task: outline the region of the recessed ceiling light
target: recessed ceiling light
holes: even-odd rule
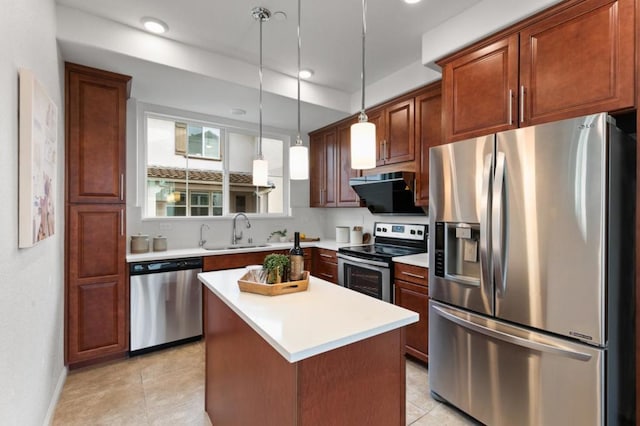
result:
[[[161,34],[168,31],[168,25],[164,22],[158,19],[150,17],[142,17],[141,21],[145,29],[150,32],[157,34]]]
[[[232,114],[235,115],[245,115],[247,111],[241,108],[232,108],[231,111]]]
[[[299,71],[299,77],[302,79],[307,79],[311,77],[314,73],[313,70],[307,69],[303,69]]]
[[[422,0],[404,0],[405,3],[410,4],[415,4],[420,2]]]
[[[287,15],[285,12],[281,11],[277,11],[272,14],[273,18],[278,21],[283,21],[287,20]]]

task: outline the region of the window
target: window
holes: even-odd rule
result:
[[[191,216],[207,216],[211,215],[210,208],[210,202],[209,202],[211,194],[206,192],[191,192],[191,201],[190,206],[191,212]]]
[[[214,124],[146,112],[144,118],[146,141],[145,187],[146,191],[144,217],[194,217],[231,215],[240,212],[263,214],[281,214],[285,212],[286,189],[284,176],[285,148],[288,144],[288,137],[263,137],[262,152],[269,165],[269,185],[255,188],[252,183],[252,162],[258,151],[258,138],[251,130],[221,126]]]

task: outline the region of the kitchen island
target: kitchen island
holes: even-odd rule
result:
[[[405,382],[404,327],[419,320],[416,313],[375,299],[311,276],[308,291],[272,297],[240,292],[236,281],[245,273],[244,269],[202,273],[198,276],[204,285],[205,335],[206,345],[205,408],[213,425],[352,425],[356,424],[379,425],[405,425]]]

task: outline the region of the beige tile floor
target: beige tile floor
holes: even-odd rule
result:
[[[201,341],[128,359],[70,372],[65,383],[52,425],[174,425],[207,426],[211,425],[204,409],[204,346]],[[409,360],[407,366],[406,416],[408,425],[420,426],[439,425],[474,425],[475,423],[452,409],[435,401],[430,396],[427,379],[427,370],[423,365]]]

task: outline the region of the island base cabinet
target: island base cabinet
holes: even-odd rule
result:
[[[404,327],[304,359],[295,363],[290,363],[211,291],[204,287],[206,353],[205,408],[212,423],[217,426],[236,425],[345,425],[363,424],[384,426],[405,424],[405,384]]]

